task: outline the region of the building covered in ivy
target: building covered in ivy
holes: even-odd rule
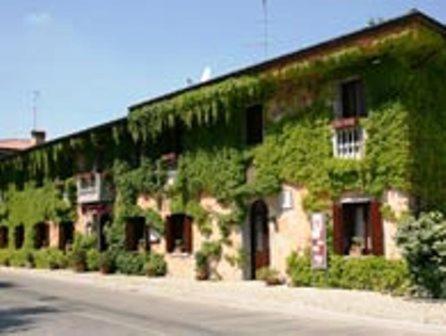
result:
[[[324,213],[327,220],[333,253],[349,256],[380,255],[390,258],[400,257],[394,238],[399,218],[406,213],[434,209],[446,211],[446,27],[418,11],[176,92],[131,106],[127,117],[48,142],[2,159],[0,163],[0,248],[33,249],[51,246],[67,249],[76,233],[96,236],[99,250],[155,251],[165,254],[171,276],[193,277],[195,273],[195,253],[200,251],[215,255],[213,270],[216,277],[227,279],[252,279],[261,267],[270,267],[285,273],[287,257],[293,252],[307,253],[311,242],[311,213]]]

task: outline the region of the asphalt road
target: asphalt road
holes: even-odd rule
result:
[[[289,316],[279,314],[250,310],[233,309],[205,302],[201,304],[179,301],[122,291],[117,291],[86,285],[76,285],[55,280],[47,280],[31,277],[0,273],[0,335],[61,335],[65,336],[82,335],[106,336],[121,335],[283,335],[328,335],[332,336],[341,335],[417,336],[422,335],[445,335],[444,332],[419,329],[409,326],[384,322],[351,318],[327,318],[321,314],[310,318],[307,314]]]

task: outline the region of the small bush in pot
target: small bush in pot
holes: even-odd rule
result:
[[[199,280],[208,280],[210,276],[210,272],[209,268],[208,259],[207,255],[202,251],[200,250],[195,253],[196,269],[195,267],[196,275],[196,279]]]
[[[264,267],[257,270],[256,274],[256,278],[259,280],[263,281],[269,286],[271,286],[280,285],[284,283],[284,281],[277,270],[268,267]]]
[[[165,260],[163,255],[155,253],[150,254],[150,255],[146,264],[146,274],[150,277],[156,277],[165,276],[167,273],[167,264]]]
[[[120,273],[130,275],[144,275],[146,272],[146,264],[148,260],[148,255],[135,252],[118,252],[116,256],[116,270]]]
[[[112,254],[108,252],[103,252],[105,253],[100,254],[99,261],[99,271],[103,274],[109,274],[113,273],[114,267],[114,259]]]
[[[71,253],[70,258],[71,266],[75,272],[85,272],[87,269],[87,260],[86,251],[82,249],[78,249],[80,250],[73,250]]]

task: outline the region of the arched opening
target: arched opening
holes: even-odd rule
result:
[[[34,227],[34,247],[35,249],[39,249],[49,247],[49,240],[50,236],[49,234],[50,228],[48,224],[44,222],[39,222],[41,223],[37,223]]]
[[[68,247],[73,243],[74,239],[74,226],[73,222],[67,221],[69,222],[61,222],[59,225],[59,249],[63,250],[67,250]]]
[[[264,267],[268,267],[270,262],[269,239],[268,216],[268,209],[266,203],[262,200],[258,200],[253,203],[250,210],[250,215],[249,219],[250,223],[250,248],[251,252],[250,254],[251,278],[255,279],[257,270]]]
[[[8,238],[9,232],[8,227],[4,226],[0,226],[0,249],[3,249],[8,247],[9,240]]]
[[[14,230],[14,245],[15,249],[21,249],[24,245],[24,227],[21,223],[21,225],[16,226]]]

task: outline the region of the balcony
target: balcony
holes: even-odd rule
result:
[[[80,204],[97,203],[108,202],[113,201],[114,197],[113,187],[111,181],[107,175],[100,173],[89,173],[78,175],[77,180],[77,202]]]
[[[334,157],[346,159],[359,159],[363,158],[364,154],[365,140],[366,137],[364,129],[356,122],[345,122],[340,124],[339,123],[332,125],[334,126],[333,145],[333,149]]]

